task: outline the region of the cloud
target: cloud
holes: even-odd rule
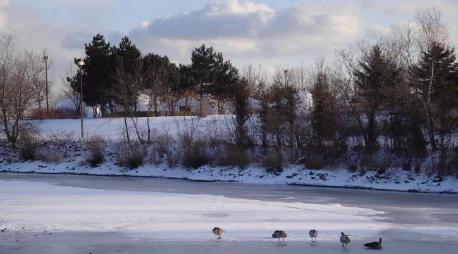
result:
[[[413,20],[416,10],[433,5],[441,8],[454,42],[458,42],[458,21],[455,14],[458,10],[458,0],[415,0],[397,1],[393,0],[379,1],[355,0],[297,0],[295,5],[287,5],[280,1],[271,5],[260,3],[265,0],[213,0],[186,13],[146,20],[142,16],[135,20],[135,16],[128,12],[129,22],[139,24],[134,27],[118,28],[119,24],[110,24],[111,19],[124,19],[123,15],[117,18],[113,12],[114,6],[126,6],[133,3],[120,0],[89,0],[73,1],[47,0],[37,5],[8,0],[0,0],[0,34],[12,34],[18,49],[33,49],[39,53],[46,47],[53,62],[54,79],[58,82],[65,73],[65,69],[74,57],[82,56],[85,44],[97,33],[102,33],[111,44],[117,44],[123,35],[117,30],[128,31],[127,34],[144,53],[152,52],[167,55],[175,62],[189,63],[191,50],[203,43],[213,46],[240,67],[246,64],[262,64],[264,68],[275,68],[275,66],[292,66],[310,63],[321,57],[331,55],[333,51],[359,39],[366,38],[372,39],[395,32],[397,27],[404,22]],[[51,19],[46,15],[52,15],[39,8],[60,10],[58,18]],[[150,1],[137,2],[139,8],[156,5]]]
[[[0,29],[1,29],[5,26],[7,18],[7,14],[6,10],[9,5],[9,0],[0,0]]]
[[[159,38],[174,39],[204,39],[228,37],[252,37],[273,15],[274,11],[267,6],[262,4],[257,4],[250,2],[240,3],[236,0],[221,0],[215,1],[208,4],[202,9],[188,13],[154,20],[150,23],[142,28],[137,29],[133,34],[139,36],[148,36],[152,35]]]
[[[211,44],[231,57],[245,56],[267,58],[279,56],[303,55],[310,54],[314,56],[328,50],[342,45],[342,43],[356,39],[360,32],[360,19],[357,11],[348,3],[319,4],[315,3],[306,3],[279,10],[274,10],[266,5],[249,1],[229,0],[217,0],[209,3],[201,9],[184,14],[153,20],[131,31],[130,35],[137,44],[148,50],[155,50],[160,49],[164,53],[168,53],[180,61],[189,58],[189,51],[201,43]],[[178,47],[185,47],[186,51],[180,50],[173,52]]]
[[[370,39],[378,39],[384,36],[391,34],[393,31],[394,30],[390,27],[387,27],[387,26],[375,24],[376,25],[372,25],[366,28],[365,37],[369,38]]]

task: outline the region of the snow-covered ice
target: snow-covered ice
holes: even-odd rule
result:
[[[0,229],[7,228],[6,232],[0,233],[0,253],[62,253],[63,249],[67,254],[86,253],[208,253],[216,248],[219,253],[292,253],[312,251],[320,253],[342,253],[337,237],[342,230],[351,235],[353,240],[347,252],[352,253],[363,253],[362,242],[383,237],[386,245],[383,253],[454,253],[458,245],[457,195],[381,192],[366,190],[325,189],[314,187],[259,185],[247,185],[232,183],[198,183],[189,181],[145,178],[130,178],[87,176],[2,174],[0,176]],[[288,232],[287,245],[278,245],[270,236],[275,229],[282,229]],[[216,241],[210,230],[215,226],[221,226],[227,231],[222,241]],[[311,244],[306,233],[312,227],[320,231],[318,244]]]
[[[375,236],[378,231],[386,229],[389,224],[374,221],[373,216],[378,215],[382,216],[382,212],[371,209],[352,207],[345,207],[339,204],[311,204],[296,202],[265,201],[228,198],[220,195],[186,194],[151,192],[131,192],[108,190],[97,190],[53,185],[46,183],[15,181],[1,181],[0,192],[0,199],[3,204],[0,216],[4,223],[0,226],[19,231],[23,226],[33,232],[51,231],[56,232],[76,231],[97,232],[121,232],[148,235],[155,240],[208,240],[211,235],[209,230],[217,225],[223,226],[226,231],[226,239],[239,241],[270,240],[270,234],[277,229],[283,229],[290,232],[289,240],[304,240],[305,230],[310,227],[322,229],[320,239],[331,240],[342,231],[351,231],[356,236]]]

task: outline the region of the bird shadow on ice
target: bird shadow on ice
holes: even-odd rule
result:
[[[341,252],[343,253],[347,253],[352,252],[350,251],[352,250],[347,247],[343,248],[341,248]]]
[[[277,242],[276,247],[278,247],[282,248],[287,247],[287,243],[285,242]]]

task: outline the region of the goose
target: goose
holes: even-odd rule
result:
[[[312,241],[316,241],[318,235],[318,231],[314,229],[313,229],[309,231],[309,235]]]
[[[372,242],[364,244],[365,247],[369,249],[382,249],[382,237],[381,239],[380,237],[378,242]]]
[[[218,227],[214,227],[212,231],[214,234],[218,236],[217,240],[218,239],[222,239],[221,238],[225,232],[222,228]]]
[[[276,238],[280,240],[278,241],[283,240],[284,243],[285,239],[286,237],[287,239],[287,233],[285,231],[281,230],[277,230],[272,234],[272,238]]]
[[[342,243],[342,247],[347,247],[348,243],[352,242],[351,241],[348,235],[347,235],[342,232],[341,231],[340,242]]]

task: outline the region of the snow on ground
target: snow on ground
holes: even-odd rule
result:
[[[228,131],[232,120],[231,116],[216,115],[202,118],[192,116],[182,117],[184,116],[168,117],[150,117],[150,127],[160,132],[175,135],[180,131],[195,126],[201,131],[205,131],[205,127],[214,127],[223,132]],[[123,138],[124,132],[124,118],[95,118],[93,119],[84,119],[84,130],[85,136],[100,136],[107,140],[118,140]],[[40,135],[45,138],[56,136],[75,138],[77,141],[80,137],[80,119],[59,119],[53,120],[31,121],[34,125],[38,127]],[[137,123],[139,127],[140,131],[145,131],[147,124],[147,117],[137,118]],[[133,128],[132,120],[128,119],[128,127]]]
[[[344,170],[313,170],[305,169],[299,165],[292,165],[287,168],[280,174],[272,174],[268,173],[261,167],[251,167],[242,170],[238,168],[230,167],[222,167],[204,166],[200,168],[191,170],[181,167],[176,167],[172,168],[165,164],[153,165],[145,165],[133,170],[128,170],[115,165],[114,162],[107,162],[97,168],[93,168],[73,162],[66,162],[58,164],[49,164],[41,162],[24,162],[0,165],[0,172],[41,173],[56,173],[98,175],[127,176],[158,177],[193,180],[200,181],[216,181],[235,182],[255,184],[283,184],[357,188],[402,191],[437,192],[458,193],[458,179],[451,177],[440,179],[433,177],[428,177],[423,175],[419,176],[412,172],[398,172],[391,174],[389,172],[382,176],[378,176],[375,172],[367,172],[364,176]]]
[[[114,157],[97,168],[91,168],[85,165],[83,155],[57,164],[41,162],[16,162],[10,163],[0,157],[0,172],[45,173],[57,173],[103,175],[117,175],[159,177],[212,181],[231,181],[244,183],[287,184],[377,189],[385,190],[433,192],[441,192],[458,193],[458,179],[454,177],[439,178],[435,176],[418,175],[414,173],[399,170],[393,171],[388,170],[385,174],[379,175],[375,172],[370,171],[363,175],[350,172],[346,169],[324,170],[312,170],[306,169],[301,165],[291,165],[285,168],[284,172],[276,175],[268,173],[261,167],[251,166],[243,170],[231,167],[204,166],[195,170],[191,170],[181,167],[172,168],[165,164],[147,164],[135,170],[130,171],[115,165]],[[152,128],[173,135],[192,127],[201,132],[208,132],[207,127],[211,127],[214,132],[225,133],[230,129],[232,118],[228,116],[211,116],[206,118],[186,117],[159,117],[150,119]],[[106,118],[102,119],[85,119],[85,133],[90,136],[101,136],[108,140],[118,140],[122,137],[123,123],[123,118]],[[56,136],[61,136],[79,139],[79,120],[47,120],[34,122],[39,128],[40,134],[46,138],[52,138]],[[138,126],[145,126],[146,118],[139,118]]]
[[[100,190],[88,189],[54,185],[46,183],[18,181],[0,181],[0,226],[11,231],[20,231],[24,228],[29,232],[54,232],[121,232],[158,240],[208,240],[212,238],[211,229],[215,226],[222,226],[226,231],[225,239],[238,241],[271,240],[271,233],[278,228],[289,232],[288,241],[307,239],[307,229],[320,228],[320,241],[335,241],[341,231],[350,231],[355,239],[362,237],[376,237],[378,232],[390,227],[390,223],[376,221],[377,216],[383,216],[383,212],[365,208],[343,206],[339,204],[311,204],[299,202],[260,201],[226,197],[218,195],[211,195],[126,191]]]

